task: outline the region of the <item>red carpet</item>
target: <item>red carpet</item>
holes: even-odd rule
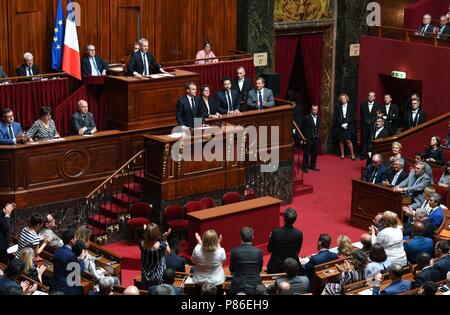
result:
[[[360,172],[363,162],[346,159],[342,161],[339,157],[330,155],[319,156],[318,163],[318,167],[322,170],[319,172],[312,171],[304,176],[305,184],[314,186],[314,194],[296,197],[291,204],[282,208],[283,210],[290,206],[296,209],[299,216],[296,223],[296,227],[303,231],[304,240],[300,255],[306,256],[316,252],[317,241],[318,237],[321,233],[328,233],[333,239],[333,247],[338,235],[344,234],[350,237],[354,242],[358,241],[360,236],[365,231],[349,226],[348,221],[350,216],[351,202],[351,179],[355,179],[360,178]],[[131,246],[124,242],[111,244],[104,246],[122,256],[122,277],[123,285],[127,286],[133,284],[133,278],[140,273],[140,249],[136,246]],[[265,265],[270,257],[265,256]],[[282,223],[282,217],[279,223]]]

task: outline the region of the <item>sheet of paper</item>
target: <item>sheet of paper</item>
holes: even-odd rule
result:
[[[358,293],[358,295],[373,295],[373,291],[372,288],[370,288],[365,290],[364,290]]]

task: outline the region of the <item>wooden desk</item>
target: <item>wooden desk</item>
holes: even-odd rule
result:
[[[242,227],[247,226],[251,227],[255,230],[254,245],[260,248],[265,248],[269,240],[269,236],[273,229],[279,227],[279,221],[280,205],[283,201],[270,197],[264,197],[255,199],[195,212],[192,212],[187,215],[189,222],[189,230],[188,234],[190,250],[193,250],[197,243],[194,233],[198,232],[201,236],[206,231],[213,228],[218,234],[223,236],[222,246],[226,252],[230,252],[232,248],[237,246],[241,243],[240,238],[240,231]]]
[[[176,124],[176,104],[178,99],[185,95],[185,84],[189,82],[194,82],[199,86],[200,75],[196,73],[180,70],[175,70],[175,77],[169,77],[157,79],[152,79],[146,78],[141,80],[133,77],[116,77],[110,76],[106,77],[106,90],[109,97],[109,104],[110,108],[107,120],[107,124],[110,129],[129,130],[155,127],[153,128],[170,126]]]
[[[391,211],[397,213],[400,222],[403,222],[403,215],[402,206],[409,203],[409,198],[403,196],[402,194],[393,192],[393,190],[382,186],[376,185],[358,180],[352,180],[352,200],[350,224],[359,228],[366,229],[371,225],[373,220],[378,213],[386,211]]]

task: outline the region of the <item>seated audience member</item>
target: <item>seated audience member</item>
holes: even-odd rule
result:
[[[27,247],[31,248],[35,251],[35,255],[38,256],[44,249],[48,245],[48,240],[44,238],[44,236],[38,234],[43,225],[43,219],[41,215],[35,212],[29,219],[29,223],[21,232],[19,237],[18,248],[15,258],[20,258],[21,250]],[[44,241],[42,245],[40,247],[40,241]]]
[[[9,263],[4,271],[4,275],[0,275],[0,295],[5,295],[8,288],[11,287],[16,287],[22,289],[20,284],[19,286],[18,282],[18,278],[22,273],[24,269],[24,265],[22,261],[18,260],[14,260]]]
[[[450,266],[449,241],[443,240],[442,240],[438,242],[437,243],[435,247],[435,254],[436,258],[432,260],[430,264],[432,268],[440,272],[440,280],[444,280],[447,275],[448,272],[450,272]]]
[[[92,135],[96,133],[97,129],[95,123],[93,114],[89,112],[88,103],[81,99],[78,103],[78,111],[72,115],[72,134],[81,136],[86,135]]]
[[[144,240],[138,243],[141,250],[141,262],[142,264],[141,269],[143,286],[148,287],[151,285],[158,285],[162,283],[164,270],[166,269],[166,263],[165,256],[168,256],[171,252],[169,244],[167,242],[167,238],[170,234],[171,230],[161,235],[158,224],[152,223],[148,225],[144,231]]]
[[[67,295],[81,295],[82,291],[81,287],[68,283],[67,279],[70,278],[70,274],[74,269],[68,265],[78,264],[81,272],[84,271],[84,260],[87,254],[86,250],[82,251],[81,255],[77,256],[72,249],[76,245],[75,232],[72,230],[67,230],[62,234],[62,239],[64,243],[64,246],[56,250],[53,255],[53,277],[51,281],[50,288],[51,291],[60,291]]]
[[[175,238],[170,241],[170,245],[171,251],[169,255],[165,257],[166,263],[166,268],[174,270],[176,272],[185,272],[187,268],[185,268],[188,263],[185,257],[178,256],[179,252],[179,243],[178,239]]]
[[[311,281],[313,277],[314,271],[315,266],[332,261],[338,259],[338,255],[334,253],[329,250],[331,243],[331,237],[327,234],[321,234],[319,237],[317,249],[319,250],[319,253],[311,256],[309,260],[304,266],[304,273]]]
[[[57,131],[55,123],[51,118],[51,108],[47,106],[43,106],[40,110],[40,114],[41,118],[34,122],[32,126],[27,133],[27,138],[31,141],[36,141],[48,139],[61,138]]]
[[[342,258],[351,256],[354,250],[353,249],[353,244],[351,240],[348,236],[344,235],[339,235],[337,239],[337,249],[338,255]]]
[[[363,280],[366,278],[367,271],[366,270],[368,263],[368,259],[365,253],[361,250],[357,250],[352,253],[352,269],[348,261],[349,260],[345,260],[343,266],[336,264],[336,266],[340,272],[339,283],[327,283],[321,295],[341,295],[344,286],[349,284]]]
[[[369,254],[369,262],[366,269],[366,277],[368,278],[373,276],[379,273],[385,273],[392,264],[391,260],[387,257],[386,252],[383,246],[378,243],[373,244]]]
[[[378,213],[375,217],[373,221],[372,220],[373,226],[374,226],[380,231],[384,229],[383,214],[384,213]]]
[[[433,136],[430,141],[430,145],[427,149],[425,153],[425,161],[430,163],[431,162],[436,164],[443,165],[445,164],[445,158],[442,149],[440,148],[441,142],[439,137],[435,136]]]
[[[206,41],[204,45],[204,49],[201,50],[197,52],[195,65],[196,64],[204,64],[217,63],[220,61],[217,59],[209,59],[207,58],[216,58],[215,54],[212,51],[212,44],[210,41]],[[204,60],[206,59],[208,59],[208,60]]]
[[[371,239],[371,235],[366,233],[360,236],[360,242],[362,246],[361,250],[367,254],[370,252],[372,245]]]
[[[441,199],[442,199],[441,195],[435,192],[436,193],[432,193],[430,197],[429,202],[431,209],[429,213],[428,219],[434,225],[435,231],[439,228],[442,223],[444,216],[443,211],[441,205]]]
[[[2,66],[0,66],[0,79],[3,78],[8,78],[8,76],[4,70]]]
[[[403,147],[400,142],[395,141],[397,142],[393,142],[391,146],[391,157],[393,157],[396,159],[404,159],[404,157],[402,155],[402,151]]]
[[[432,256],[434,251],[433,240],[430,238],[424,237],[423,234],[425,227],[421,222],[415,222],[412,228],[412,234],[413,238],[409,240],[404,243],[404,248],[407,256],[408,262],[412,264],[416,264],[418,255],[422,253],[426,253]]]
[[[378,154],[375,154],[372,158],[372,162],[367,168],[364,177],[364,181],[374,184],[378,185],[382,185],[383,183],[386,170],[386,167],[384,166],[382,157]]]
[[[183,295],[183,290],[180,288],[174,286],[175,280],[175,273],[174,269],[166,268],[163,275],[163,284],[167,285],[173,288],[175,295]],[[148,288],[149,295],[157,295],[156,293],[158,285],[153,285]]]
[[[14,210],[16,206],[14,203],[6,204],[4,208],[0,212],[0,263],[8,263],[8,255],[7,250],[9,247],[9,243],[11,228],[12,228],[11,223],[11,215]]]
[[[42,283],[42,276],[46,269],[47,269],[46,265],[43,264],[38,267],[37,268],[34,262],[35,254],[33,249],[28,247],[22,249],[19,259],[24,263],[24,267],[23,274],[36,281]]]
[[[403,269],[402,265],[397,263],[393,263],[389,268],[389,276],[391,283],[383,290],[380,289],[382,278],[382,273],[376,274],[373,289],[373,295],[397,295],[404,292],[411,290],[411,281],[402,279],[403,273]]]
[[[404,159],[400,158],[401,159],[396,159],[393,163],[393,170],[387,177],[383,182],[384,187],[394,187],[402,182],[407,179],[409,175],[405,169],[405,163]]]
[[[291,285],[287,282],[280,282],[278,285],[277,291],[277,295],[290,295],[294,294],[292,292]]]
[[[156,295],[166,296],[175,295],[175,291],[174,291],[173,287],[166,284],[161,284],[156,287],[155,294]]]
[[[40,233],[48,242],[47,247],[49,247],[55,249],[60,248],[64,245],[62,240],[59,236],[55,234],[54,229],[56,229],[56,221],[52,215],[48,214],[45,218],[44,222],[44,226]]]
[[[274,285],[274,290],[278,291],[278,288],[282,282],[286,282],[290,284],[291,288],[293,294],[304,294],[308,292],[309,288],[309,280],[307,277],[298,275],[300,266],[296,260],[292,258],[287,258],[284,263],[284,269],[287,276],[276,279]]]
[[[434,183],[433,174],[431,166],[425,161],[425,153],[419,151],[415,153],[414,159],[414,163],[423,162],[425,165],[425,172],[432,180],[432,184]],[[413,164],[410,168],[410,172],[414,171],[414,166]]]
[[[284,219],[284,226],[279,228],[274,229],[270,235],[267,249],[271,256],[267,265],[267,273],[271,274],[284,272],[284,261],[288,258],[294,258],[300,265],[299,256],[303,241],[303,233],[294,227],[294,224],[297,219],[297,212],[292,208],[288,208],[283,215]]]
[[[219,108],[214,98],[210,96],[210,88],[208,85],[204,85],[201,87],[201,91],[200,104],[204,119],[205,118],[219,118],[222,116],[219,112]]]
[[[450,161],[447,161],[445,167],[444,166],[444,171],[438,183],[439,186],[446,188],[450,188]]]
[[[218,287],[220,295],[222,291],[221,287],[225,280],[225,274],[222,266],[226,259],[225,251],[220,245],[222,238],[218,236],[215,230],[209,230],[203,233],[202,239],[198,233],[195,234],[197,240],[197,244],[192,253],[192,261],[195,265],[195,270],[193,276],[193,282],[198,285],[208,283]]]
[[[166,71],[162,68],[160,64],[157,64],[153,55],[149,50],[149,43],[147,39],[143,38],[139,40],[140,50],[132,55],[131,59],[129,64],[128,71],[130,75],[139,78],[150,75],[154,73],[166,73]]]
[[[260,274],[263,266],[263,254],[261,250],[252,245],[254,237],[254,230],[249,227],[243,227],[240,232],[241,245],[231,250],[229,270],[233,276],[230,289],[230,294],[235,294],[239,292],[244,292],[249,295],[253,293],[256,285],[261,284]]]
[[[404,130],[407,130],[416,127],[421,124],[425,123],[427,120],[427,116],[425,112],[420,108],[420,101],[415,98],[411,100],[411,108],[407,113],[405,119],[404,126]]]
[[[176,117],[178,125],[191,128],[198,127],[202,127],[204,119],[202,109],[200,102],[200,97],[197,96],[197,87],[194,82],[190,82],[185,85],[185,89],[186,95],[181,98],[177,101],[176,108]],[[197,119],[201,120],[196,125],[196,121]]]
[[[393,263],[397,263],[403,266],[407,265],[407,260],[403,245],[403,233],[401,229],[398,225],[398,218],[397,214],[390,211],[386,211],[383,215],[384,228],[382,231],[378,231],[378,229],[372,225],[369,230],[372,237],[372,244],[378,243],[382,245],[386,252],[387,256]]]
[[[39,67],[37,64],[34,64],[34,56],[30,53],[28,52],[24,54],[23,58],[25,62],[16,69],[16,73],[18,77],[22,77],[38,75],[40,74]]]
[[[256,81],[256,89],[249,90],[247,101],[247,105],[250,110],[257,109],[261,110],[266,108],[275,107],[275,102],[272,90],[265,87],[265,79],[259,76]]]
[[[218,295],[218,288],[212,283],[208,282],[204,282],[201,287],[201,295],[210,296],[214,296]]]
[[[417,256],[417,265],[414,271],[414,275],[415,283],[414,287],[416,288],[421,287],[424,283],[428,281],[437,282],[439,281],[441,277],[440,272],[434,269],[430,265],[432,255],[426,253],[422,253]]]
[[[423,17],[423,24],[421,25],[416,33],[416,35],[421,36],[431,36],[433,32],[434,28],[435,27],[431,24],[432,18],[433,17],[429,14],[425,14]]]
[[[255,287],[254,295],[257,296],[261,296],[268,295],[268,291],[266,286],[264,284],[260,284]]]
[[[450,26],[448,25],[449,21],[449,19],[446,15],[442,15],[440,18],[440,25],[436,27],[433,29],[433,33],[436,34],[438,39],[449,39],[450,37]]]
[[[0,145],[14,145],[26,141],[26,137],[22,130],[21,124],[14,121],[14,115],[12,110],[8,108],[2,109],[2,120],[0,123]]]
[[[424,229],[423,236],[429,238],[433,238],[435,233],[435,227],[431,221],[430,222],[429,217],[428,215],[429,211],[425,209],[421,208],[420,208],[415,211],[414,218],[414,222],[420,222],[424,225]],[[409,235],[407,236],[412,237],[412,225],[411,223],[411,227],[407,228],[406,229],[407,225],[405,225],[405,228],[404,235]]]
[[[395,174],[394,167],[394,163],[396,160],[396,158],[392,156],[390,158],[389,156],[388,162],[384,163],[386,168],[384,175],[385,181],[383,181],[383,186],[387,178],[393,174]]]
[[[430,281],[429,281],[427,282],[426,282],[422,285],[417,294],[426,296],[428,295],[435,296],[438,289],[438,286],[434,283]]]
[[[426,210],[426,214],[428,217],[428,213],[431,211],[431,207],[429,204],[429,200],[431,196],[431,194],[436,192],[434,188],[431,186],[424,188],[423,197],[423,203],[418,207]],[[407,224],[412,224],[415,214],[415,210],[411,208],[411,204],[410,206],[406,206],[402,208],[404,212],[404,215],[408,217],[407,223],[405,225],[405,229],[409,228],[408,227]]]
[[[411,198],[412,200],[411,209],[415,210],[421,206],[424,202],[423,193],[425,188],[431,185],[431,179],[425,172],[425,165],[423,162],[415,163],[414,171],[409,174],[408,178],[393,188],[393,192],[402,193]]]
[[[23,289],[20,287],[14,286],[10,286],[6,291],[4,295],[7,296],[20,296],[24,295]]]
[[[81,67],[83,76],[105,76],[109,65],[100,57],[96,55],[96,50],[94,45],[90,44],[85,47],[85,55],[82,59],[81,63]]]
[[[123,294],[125,295],[136,296],[140,295],[140,293],[139,289],[135,286],[129,286],[124,290]]]
[[[232,86],[230,77],[224,77],[222,80],[223,89],[215,94],[215,100],[219,107],[219,114],[239,114],[240,110],[240,100],[239,95],[237,91],[231,89]]]
[[[101,279],[100,279],[98,287],[99,288],[98,292],[94,291],[89,292],[88,295],[93,295],[106,296],[113,295],[114,281],[115,280],[111,277],[105,277]]]
[[[240,101],[240,110],[243,111],[247,111],[248,107],[247,106],[248,93],[252,90],[253,90],[253,84],[251,79],[247,77],[246,76],[246,72],[244,67],[239,67],[237,70],[237,77],[233,80],[232,85],[232,89],[238,92],[239,93]]]

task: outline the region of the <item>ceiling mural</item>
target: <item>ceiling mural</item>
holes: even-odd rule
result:
[[[287,22],[310,21],[332,18],[331,0],[275,0],[275,22],[279,23],[282,22]]]

